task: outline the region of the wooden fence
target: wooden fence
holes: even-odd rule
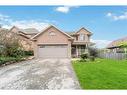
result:
[[[113,59],[119,60],[126,59],[127,58],[127,54],[123,53],[119,53],[107,52],[102,52],[98,54],[98,57],[102,58]]]

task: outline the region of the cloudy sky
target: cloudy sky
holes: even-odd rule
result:
[[[10,28],[15,25],[16,26],[20,28],[27,28],[31,27],[36,28],[41,31],[44,27],[50,24],[52,24],[56,26],[60,29],[67,32],[76,31],[82,27],[84,27],[93,33],[91,40],[96,43],[97,47],[102,48],[104,47],[113,40],[123,37],[127,36],[127,6],[0,6],[0,24],[3,26],[1,27]]]

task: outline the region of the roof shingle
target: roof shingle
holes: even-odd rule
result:
[[[107,47],[108,48],[118,47],[118,43],[122,42],[127,41],[127,37],[123,37],[125,38],[121,38],[111,42]]]
[[[25,29],[21,29],[19,30],[27,34],[35,34],[40,32],[36,29],[34,28],[29,28]]]

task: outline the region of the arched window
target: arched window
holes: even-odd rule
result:
[[[57,34],[53,31],[52,31],[50,32],[49,33],[50,36],[55,36]]]

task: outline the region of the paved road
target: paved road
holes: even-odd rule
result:
[[[0,89],[51,89],[49,90],[56,89],[80,89],[79,84],[76,77],[75,78],[75,74],[72,68],[71,61],[68,59],[32,59],[34,60],[25,61],[2,67],[0,67]]]

